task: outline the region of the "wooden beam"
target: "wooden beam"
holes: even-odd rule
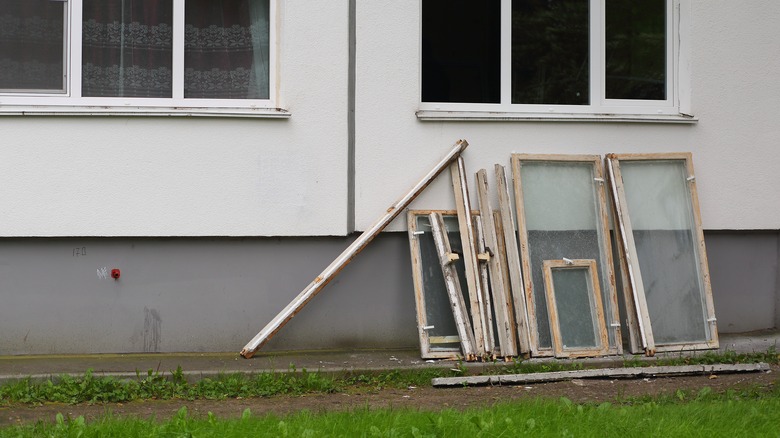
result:
[[[477,249],[477,255],[479,274],[479,280],[482,293],[482,311],[486,318],[485,323],[486,328],[485,339],[485,349],[487,354],[495,357],[498,348],[495,344],[496,335],[494,331],[493,314],[491,302],[490,287],[488,275],[488,261],[491,257],[486,252],[484,229],[481,216],[477,216],[472,219],[474,219]]]
[[[498,338],[502,356],[518,356],[513,327],[513,316],[511,310],[511,301],[507,292],[507,287],[504,283],[504,279],[500,257],[494,256],[488,260],[490,283],[490,292],[492,296],[493,307],[496,317],[496,325],[498,329]],[[480,208],[480,216],[482,220],[485,244],[490,252],[496,253],[499,249],[498,239],[489,196],[489,189],[486,170],[482,169],[476,173],[478,199]]]
[[[370,228],[363,233],[350,245],[290,303],[259,332],[240,352],[241,356],[249,358],[283,327],[288,322],[317,294],[358,254],[436,178],[451,163],[458,158],[468,145],[466,140],[458,140],[450,151],[418,182],[404,195],[388,207]]]
[[[622,246],[622,255],[625,261],[632,299],[631,305],[637,313],[637,322],[642,346],[647,356],[654,356],[656,347],[651,327],[651,323],[644,292],[644,288],[631,223],[628,213],[626,197],[622,185],[622,177],[614,155],[609,153],[606,157],[606,166],[609,173],[609,179],[615,207],[617,227],[620,233],[619,240]]]
[[[475,342],[476,354],[482,356],[486,355],[485,344],[485,339],[487,331],[482,289],[478,277],[478,266],[473,223],[470,213],[470,201],[464,161],[462,157],[457,157],[457,161],[451,164],[450,168],[460,231],[463,248],[463,257],[469,298],[471,317],[472,317]]]
[[[504,167],[496,163],[495,169],[498,197],[498,203],[503,233],[503,239],[507,261],[509,278],[509,285],[511,289],[511,295],[514,306],[514,312],[517,336],[520,353],[527,355],[531,352],[528,321],[521,263],[514,220],[510,204],[509,188]]]

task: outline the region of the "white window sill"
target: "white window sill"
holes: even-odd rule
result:
[[[660,123],[684,123],[691,124],[699,122],[697,117],[685,114],[597,114],[575,113],[541,113],[511,112],[469,111],[425,110],[418,110],[415,115],[422,121],[516,121],[520,122],[525,121],[536,122],[540,121],[549,122],[627,122]]]
[[[156,116],[191,117],[199,116],[208,117],[240,117],[263,118],[289,118],[292,114],[284,109],[276,108],[254,108],[182,107],[146,107],[138,106],[134,107],[100,106],[69,106],[47,105],[30,105],[26,106],[16,105],[0,106],[0,115],[19,116],[31,115],[36,116]]]

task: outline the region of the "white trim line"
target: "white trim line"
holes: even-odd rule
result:
[[[201,116],[224,117],[290,118],[291,112],[280,108],[218,108],[214,107],[188,108],[160,107],[111,107],[89,106],[12,106],[0,107],[0,116],[88,116]]]
[[[690,115],[682,114],[667,115],[657,114],[599,114],[577,113],[543,113],[470,111],[418,110],[415,114],[420,121],[514,121],[583,122],[639,122],[662,123],[675,123],[694,124],[698,122],[698,118]]]

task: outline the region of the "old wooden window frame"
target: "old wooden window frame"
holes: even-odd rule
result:
[[[522,162],[580,163],[592,165],[597,207],[597,230],[601,235],[599,247],[603,285],[600,286],[604,295],[604,303],[608,304],[606,313],[608,328],[614,330],[614,345],[609,344],[608,354],[623,354],[622,340],[614,273],[606,195],[601,157],[597,155],[521,154],[512,154],[511,158],[514,184],[515,203],[520,243],[521,260],[525,291],[531,352],[533,356],[550,356],[554,354],[552,348],[540,348],[537,318],[548,316],[536,314],[535,295],[530,257],[528,231],[524,209],[534,207],[525,207],[522,182]]]
[[[432,229],[423,230],[418,227],[418,217],[429,217],[431,213],[437,213],[443,216],[457,218],[457,212],[453,210],[407,210],[408,234],[412,267],[412,273],[417,321],[421,355],[422,359],[451,359],[461,355],[461,347],[446,348],[448,347],[431,348],[435,344],[444,344],[461,343],[460,336],[456,333],[444,337],[440,339],[432,339],[428,332],[431,328],[426,311],[426,301],[423,271],[424,267],[422,263],[419,236],[432,232]],[[459,233],[459,229],[449,229],[446,231]],[[472,217],[478,215],[478,211],[472,211]]]
[[[628,328],[635,330],[633,337],[642,340],[642,346],[648,355],[652,355],[657,351],[674,351],[719,348],[718,333],[705,245],[695,175],[691,153],[660,153],[656,154],[608,154],[605,158],[616,215],[616,221],[620,231],[620,248],[625,261],[624,289],[629,288],[625,293],[627,300],[627,309],[635,312],[636,326]],[[693,222],[690,226],[693,231],[700,283],[700,292],[703,296],[705,315],[704,325],[710,338],[704,342],[657,343],[654,337],[634,237],[620,165],[620,161],[684,161],[688,176],[686,179]]]
[[[547,260],[543,261],[545,292],[547,299],[547,307],[552,335],[554,357],[565,358],[601,356],[609,354],[609,342],[604,314],[596,261],[592,259],[562,259],[560,260]],[[597,331],[593,333],[595,338],[600,344],[591,349],[583,348],[569,348],[563,344],[563,335],[558,313],[553,274],[553,270],[565,270],[567,269],[585,269],[587,273],[587,285],[590,307],[589,311],[597,326]]]

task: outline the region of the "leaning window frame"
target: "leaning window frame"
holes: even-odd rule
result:
[[[690,0],[666,0],[667,13],[666,20],[668,32],[667,39],[667,99],[663,101],[654,101],[619,99],[607,99],[604,92],[606,79],[604,62],[605,56],[605,0],[590,0],[590,86],[591,104],[582,105],[511,104],[511,82],[512,62],[511,31],[512,7],[511,0],[501,0],[501,18],[500,103],[420,102],[417,117],[422,120],[547,120],[560,121],[573,120],[628,121],[695,122],[696,118],[691,115],[690,89]],[[420,63],[418,82],[421,88],[417,96],[422,96],[422,64]],[[422,43],[422,27],[420,26],[420,46]]]
[[[278,72],[278,43],[277,38],[279,31],[278,0],[269,0],[269,99],[206,99],[184,98],[184,34],[185,0],[173,0],[172,82],[174,94],[169,98],[118,97],[81,97],[82,32],[83,0],[65,0],[65,13],[65,92],[51,92],[30,91],[14,92],[0,92],[0,115],[22,115],[33,114],[54,115],[58,114],[71,115],[199,115],[236,116],[288,117],[290,113],[277,107],[279,99]]]

